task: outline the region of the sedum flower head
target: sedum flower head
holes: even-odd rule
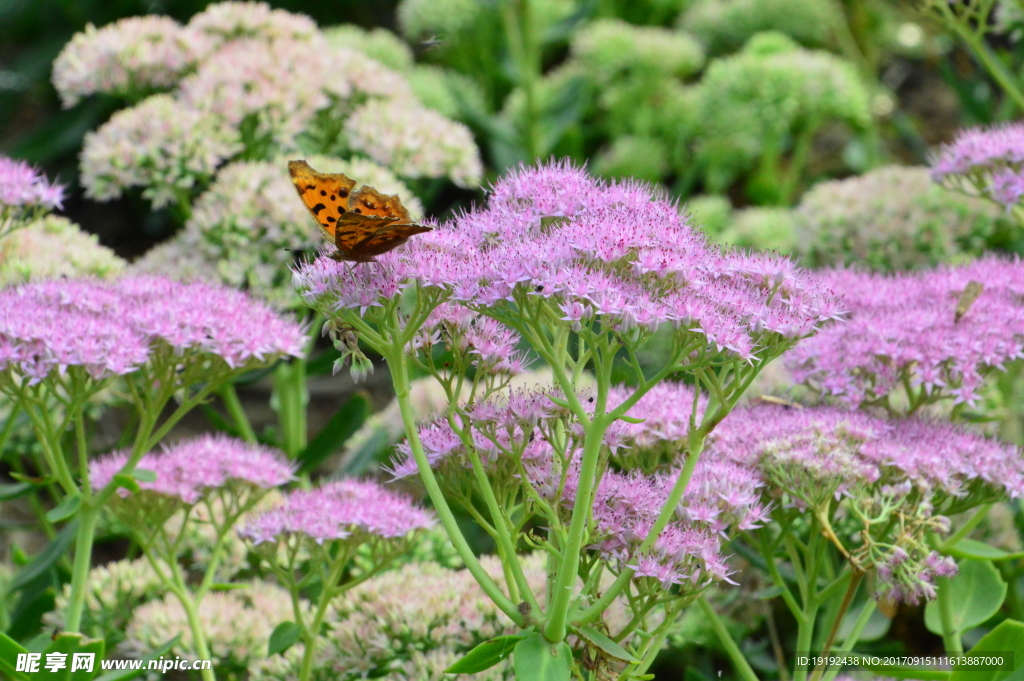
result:
[[[934,598],[934,578],[955,574],[955,564],[932,551],[927,534],[949,532],[949,520],[943,515],[959,512],[1003,496],[1017,498],[1024,494],[1024,463],[1015,447],[986,438],[945,422],[920,419],[884,420],[860,412],[824,407],[804,409],[766,405],[738,409],[722,423],[709,439],[709,452],[757,470],[767,483],[766,496],[773,501],[810,510],[825,533],[862,570],[875,569],[877,593],[893,598],[913,601]],[[833,513],[832,504],[843,506],[843,511]]]
[[[332,602],[325,619],[331,633],[322,643],[315,656],[313,678],[318,680],[337,679],[345,681],[382,676],[389,679],[405,679],[401,671],[435,651],[439,654],[463,654],[484,640],[513,631],[513,625],[489,600],[468,571],[447,569],[430,562],[407,564],[398,569],[384,572],[347,591]],[[302,648],[296,645],[279,660],[269,660],[254,667],[253,678],[260,681],[294,678]],[[524,570],[535,594],[542,599],[544,590],[544,564],[542,554],[520,557]],[[499,584],[504,581],[500,562],[493,555],[481,558],[482,565]]]
[[[819,124],[829,121],[844,122],[856,129],[863,129],[870,120],[869,95],[852,65],[826,52],[802,49],[780,33],[762,33],[752,38],[740,53],[712,62],[697,88],[696,155],[711,190],[717,192],[726,189],[737,174],[752,169],[763,154],[779,152],[778,145],[813,121]]]
[[[561,322],[573,327],[596,318],[609,328],[653,330],[664,324],[692,330],[705,338],[711,348],[751,358],[764,333],[800,338],[837,313],[836,300],[824,289],[808,281],[790,262],[761,255],[721,254],[681,217],[676,206],[635,182],[603,183],[570,166],[555,163],[513,171],[494,186],[486,207],[459,216],[414,239],[403,248],[384,254],[375,264],[350,266],[324,257],[297,269],[295,282],[300,293],[309,304],[333,315],[344,309],[366,310],[394,297],[412,283],[440,291],[461,304],[489,306],[513,299],[515,294],[537,296],[553,301],[563,312]]]
[[[435,111],[420,108],[402,100],[371,100],[353,112],[344,125],[349,144],[353,149],[394,170],[398,176],[410,178],[435,178],[447,176],[460,186],[469,187],[479,183],[483,172],[481,161],[470,130],[462,124],[450,120]]]
[[[103,632],[103,637],[111,647],[122,640],[132,612],[142,604],[159,596],[163,590],[160,577],[146,558],[114,561],[90,570],[87,582],[88,590],[86,594],[83,627],[91,631],[97,628]],[[48,626],[63,628],[65,624],[64,616],[71,593],[70,584],[66,584],[60,594],[56,597],[55,608],[43,617]]]
[[[698,0],[679,16],[678,25],[698,38],[710,54],[717,55],[735,51],[757,33],[767,31],[776,31],[790,37],[801,44],[813,47],[823,46],[829,41],[830,35],[829,27],[837,20],[834,9],[827,0]]]
[[[872,170],[860,176],[843,180],[819,183],[806,193],[794,213],[802,254],[814,265],[864,265],[875,270],[888,271],[921,268],[947,262],[996,230],[1001,222],[1000,209],[984,201],[944,189],[933,182],[926,168],[890,166]]]
[[[209,181],[220,164],[241,150],[241,142],[237,131],[223,125],[216,117],[187,106],[169,94],[151,96],[137,106],[119,111],[97,130],[87,134],[80,160],[81,180],[88,197],[101,201],[120,197],[128,188],[141,187],[145,196],[158,208],[175,202]]]
[[[120,273],[127,264],[109,249],[99,244],[96,236],[82,231],[78,226],[63,217],[48,215],[34,221],[0,240],[0,287],[60,277],[93,276],[100,278],[110,278]]]
[[[733,212],[729,226],[715,239],[722,243],[734,246],[750,247],[759,250],[770,250],[786,253],[793,251],[797,242],[793,213],[789,208],[769,207],[749,207]]]
[[[137,484],[143,491],[179,500],[190,506],[201,500],[208,491],[239,484],[265,489],[281,486],[293,479],[293,467],[278,452],[221,435],[201,437],[173,445],[161,452],[148,454],[142,457],[136,467],[155,472],[156,478],[153,482],[141,481]],[[90,480],[94,487],[101,488],[123,469],[129,457],[129,452],[118,452],[90,462]],[[131,495],[130,491],[122,487],[118,493],[125,498]]]
[[[480,85],[469,77],[456,71],[431,65],[422,64],[416,66],[407,73],[409,87],[416,98],[424,107],[434,110],[449,118],[467,120],[472,115],[488,111],[486,97]]]
[[[49,181],[45,175],[34,169],[26,162],[0,155],[0,237],[8,228],[7,221],[22,219],[36,210],[48,210],[62,207],[65,187]]]
[[[293,620],[295,616],[290,595],[283,589],[273,584],[256,580],[247,584],[243,590],[215,591],[205,595],[198,611],[199,626],[205,631],[210,652],[219,674],[242,673],[249,665],[266,658],[267,642],[277,623]],[[170,654],[194,660],[197,656],[188,618],[177,597],[169,594],[162,599],[149,602],[136,609],[125,632],[127,638],[117,649],[129,658],[141,658],[159,649],[167,642],[180,635]]]
[[[823,273],[822,282],[842,293],[849,314],[844,322],[827,327],[815,337],[802,342],[787,354],[795,379],[850,404],[875,403],[891,404],[890,393],[908,385],[922,402],[952,397],[956,403],[975,401],[987,373],[1024,356],[1024,319],[1021,302],[1024,291],[1024,272],[1019,261],[988,257],[967,265],[886,276],[841,269]],[[983,284],[983,291],[961,316],[956,313],[961,296],[972,281]]]
[[[217,281],[216,263],[207,259],[203,254],[197,251],[194,245],[184,239],[186,233],[182,232],[174,237],[153,247],[142,256],[129,265],[128,270],[132,275],[153,276],[161,276],[185,283],[200,281],[211,283]]]
[[[932,162],[932,176],[939,182],[948,187],[982,195],[1007,208],[1016,204],[1024,194],[1024,124],[1013,123],[987,128],[976,128],[960,132],[954,141],[941,149]]]
[[[696,73],[702,67],[704,59],[703,50],[694,38],[684,33],[654,26],[637,26],[618,19],[599,19],[585,26],[573,36],[571,48],[572,57],[577,60],[601,83],[626,75],[652,75],[686,77]]]
[[[268,44],[256,38],[231,41],[204,61],[201,68],[182,82],[180,96],[183,103],[190,108],[213,115],[233,129],[252,116],[256,123],[254,134],[257,138],[267,137],[285,148],[294,148],[294,138],[307,127],[316,112],[327,107],[330,102],[325,86],[325,80],[334,81],[335,89],[343,95],[349,95],[350,85],[343,71],[329,70],[330,56],[321,40],[277,40]]]
[[[301,535],[311,538],[319,544],[336,539],[346,539],[354,534],[358,536],[370,535],[390,539],[404,537],[414,530],[427,528],[433,525],[432,516],[412,503],[411,499],[401,494],[387,490],[374,483],[343,479],[312,490],[298,490],[287,496],[283,505],[249,519],[239,531],[240,535],[258,545],[264,542],[276,542],[290,535]]]
[[[653,137],[625,135],[614,138],[609,148],[601,151],[594,160],[594,172],[599,175],[612,178],[633,178],[652,182],[656,182],[666,175],[669,169],[669,159],[663,140]]]
[[[199,31],[182,26],[169,17],[151,15],[125,18],[97,29],[90,23],[83,32],[76,33],[54,61],[52,80],[65,108],[73,107],[81,98],[99,93],[110,94],[131,100],[154,90],[169,89],[194,68],[213,46],[210,39]]]
[[[367,30],[352,24],[346,24],[323,29],[323,35],[327,43],[333,47],[341,47],[353,49],[363,53],[387,67],[399,72],[406,72],[413,68],[414,56],[411,48],[392,32],[381,28]]]
[[[195,201],[186,229],[174,239],[188,255],[186,261],[197,260],[211,269],[199,276],[215,277],[224,283],[247,291],[280,307],[293,307],[297,301],[291,282],[291,267],[294,261],[294,252],[320,243],[322,238],[301,202],[295,199],[295,191],[284,159],[270,161],[235,162],[221,168],[213,185]],[[387,169],[365,159],[344,160],[314,155],[308,161],[322,172],[342,172],[387,194],[397,194],[415,220],[422,216],[423,209],[418,198]],[[173,261],[158,262],[159,254],[140,266],[173,277],[179,265]],[[188,279],[190,270],[195,271],[198,267],[191,267],[183,273]]]
[[[317,31],[316,25],[309,17],[281,10],[272,9],[266,2],[222,2],[211,4],[203,11],[193,16],[187,27],[208,36],[216,44],[244,38],[253,38],[268,42],[279,40],[300,40],[307,39],[315,35]]]
[[[240,368],[269,360],[282,355],[300,356],[304,346],[304,334],[297,324],[278,317],[273,311],[236,291],[203,283],[181,284],[162,278],[130,277],[107,283],[87,280],[56,280],[0,290],[0,371],[12,370],[32,383],[46,379],[51,373],[62,374],[70,365],[83,367],[96,378],[132,373],[160,347],[171,349],[179,358],[186,353],[216,356],[229,367]]]

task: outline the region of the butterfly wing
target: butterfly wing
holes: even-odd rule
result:
[[[289,161],[288,167],[294,185],[301,199],[327,239],[333,242],[336,238],[338,220],[348,212],[353,189],[356,182],[341,173],[321,173],[315,170],[304,161]]]
[[[338,220],[336,243],[341,256],[346,260],[367,261],[378,255],[385,253],[405,243],[412,236],[432,229],[412,223],[407,211],[398,197],[385,195],[370,186],[365,186],[351,196],[350,210]]]

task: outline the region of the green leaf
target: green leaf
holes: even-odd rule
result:
[[[891,619],[880,610],[876,608],[872,612],[858,637],[857,642],[868,642],[880,639],[889,631],[891,624]],[[846,640],[852,631],[861,612],[860,608],[849,610],[842,619],[838,635],[839,640]]]
[[[34,489],[35,485],[27,482],[20,482],[12,484],[0,484],[0,501],[7,501],[15,499],[25,495]]]
[[[298,455],[299,468],[298,473],[311,473],[331,454],[339,450],[348,439],[364,422],[369,412],[369,400],[366,395],[358,393],[338,409],[331,419],[308,445]]]
[[[156,481],[157,475],[155,471],[147,469],[136,468],[131,472],[132,477],[141,482],[152,483]]]
[[[607,656],[619,661],[634,664],[639,663],[638,659],[615,641],[599,631],[591,627],[581,627],[574,630],[585,640],[593,646],[604,652]]]
[[[142,658],[141,669],[129,669],[112,671],[95,678],[94,681],[129,681],[146,672],[146,668],[149,661],[159,658],[169,652],[178,642],[181,636],[180,633],[158,648]]]
[[[23,672],[16,672],[17,655],[28,652],[24,647],[2,632],[0,632],[0,668],[3,678],[13,681],[27,681],[28,675]]]
[[[57,506],[49,510],[46,514],[46,518],[51,522],[58,522],[68,518],[75,514],[81,505],[81,497],[76,494],[66,496]]]
[[[44,486],[54,481],[53,476],[37,477],[24,475],[12,471],[9,475],[14,479],[20,482],[24,482],[36,486]]]
[[[774,585],[752,592],[751,597],[758,600],[769,600],[779,596],[783,593],[783,588],[777,585]]]
[[[511,655],[517,644],[528,636],[519,634],[502,636],[482,642],[445,670],[444,674],[472,674],[481,672],[494,666]]]
[[[989,560],[964,559],[959,562],[959,573],[951,579],[944,580],[940,588],[950,589],[948,596],[952,613],[952,626],[956,632],[962,632],[983,623],[999,610],[1007,592],[1007,585],[998,571]],[[930,632],[942,635],[943,631],[938,601],[930,601],[925,610],[925,623]]]
[[[47,545],[45,549],[34,557],[32,561],[17,572],[8,587],[8,593],[18,590],[50,568],[64,553],[73,540],[77,531],[78,518],[75,518],[63,527],[54,539]]]
[[[67,681],[88,681],[97,675],[97,671],[100,667],[99,661],[104,658],[105,650],[105,642],[101,639],[90,639],[85,643],[80,645],[76,653],[93,654],[95,660],[92,671],[81,669],[70,673]],[[69,657],[69,670],[71,666]]]
[[[514,651],[515,678],[533,681],[570,681],[572,674],[572,654],[570,648],[564,641],[554,644],[550,643],[539,633],[534,633],[516,644]]]
[[[268,648],[268,656],[272,656],[284,652],[294,644],[298,639],[301,633],[301,627],[293,621],[286,621],[277,625],[269,637]]]
[[[950,553],[959,558],[964,558],[985,559],[995,561],[1015,559],[1020,557],[1024,557],[1024,552],[1011,553],[1001,549],[976,540],[968,539],[962,539],[955,546],[950,549]]]
[[[73,678],[77,681],[86,681],[95,675],[95,670],[99,665],[98,660],[102,659],[103,647],[103,641],[87,639],[81,633],[62,633],[53,637],[49,644],[43,652],[42,660],[44,665],[48,654],[58,653],[64,655],[64,667],[55,671],[46,670],[47,681],[69,681]],[[71,670],[73,653],[100,653],[95,659],[93,672],[77,671],[72,677]]]
[[[1002,652],[1014,654],[1013,664],[1015,669],[994,669],[977,666],[961,665],[954,668],[949,681],[1015,681],[1024,675],[1024,623],[1013,620],[1005,620],[987,634],[967,653],[965,657],[980,656],[990,653]]]
[[[117,473],[112,477],[118,488],[123,488],[133,493],[137,493],[141,491],[141,488],[135,478],[130,475],[123,473]]]

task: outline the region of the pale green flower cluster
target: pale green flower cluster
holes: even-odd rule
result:
[[[89,590],[86,596],[83,626],[83,631],[94,637],[105,639],[108,647],[112,647],[125,638],[125,631],[133,612],[143,604],[163,595],[163,587],[159,576],[145,557],[134,560],[115,561],[91,570],[88,579]],[[64,626],[64,616],[70,595],[70,585],[65,585],[63,590],[56,597],[55,608],[43,617],[48,626],[59,628]]]
[[[104,278],[115,276],[123,270],[126,263],[109,249],[99,244],[97,236],[85,232],[66,218],[53,215],[46,215],[0,239],[0,287],[59,277],[90,276]]]
[[[992,235],[1008,228],[1008,217],[994,204],[943,188],[932,181],[927,168],[890,166],[876,169],[862,175],[843,180],[820,183],[807,192],[794,212],[797,240],[801,254],[809,265],[818,266],[855,264],[882,271],[893,271],[928,267],[957,260],[968,254],[979,253]]]
[[[215,279],[250,292],[280,307],[290,307],[299,303],[291,284],[291,267],[299,250],[314,252],[324,243],[314,222],[297,196],[287,169],[287,159],[231,163],[220,170],[214,183],[194,203],[192,214],[184,229],[169,242],[156,248],[131,266],[132,271],[163,275],[182,280]],[[390,170],[365,159],[348,160],[312,155],[307,161],[320,172],[341,172],[386,194],[397,194],[414,219],[423,217],[422,203]]]
[[[728,227],[718,235],[718,241],[728,245],[752,248],[758,250],[773,250],[789,254],[797,244],[793,215],[791,209],[778,207],[749,207],[734,212]]]
[[[697,86],[694,152],[707,187],[714,192],[724,191],[740,175],[781,156],[800,143],[806,144],[821,125],[830,121],[843,122],[855,131],[865,129],[871,121],[869,94],[853,66],[829,53],[801,48],[789,38],[779,33],[763,33],[753,37],[739,54],[713,61]]]
[[[755,34],[766,31],[776,31],[787,35],[802,44],[812,47],[823,46],[829,39],[833,29],[843,18],[837,14],[835,5],[828,0],[698,0],[679,16],[678,26],[698,37],[710,55],[717,55],[732,52],[740,48]]]
[[[266,657],[267,642],[277,624],[295,619],[289,592],[274,584],[255,580],[231,590],[206,594],[198,611],[200,625],[206,634],[211,656],[215,660],[216,672],[223,674],[237,674]],[[197,659],[187,615],[178,599],[171,594],[144,604],[135,609],[125,631],[125,639],[117,650],[127,658],[140,658],[158,649],[176,636],[182,636],[168,654],[190,659]]]
[[[322,33],[309,18],[253,2],[213,4],[183,27],[166,18],[157,22],[163,44],[179,34],[195,39],[203,47],[201,60],[196,49],[179,56],[181,65],[148,79],[149,87],[169,90],[119,112],[86,138],[81,157],[82,182],[90,199],[109,200],[137,187],[155,208],[170,206],[186,218],[193,198],[212,181],[225,162],[323,154],[369,158],[407,179],[450,179],[462,186],[476,186],[483,174],[476,143],[467,127],[419,103],[405,75],[414,70],[411,50],[387,31],[340,27]],[[133,75],[145,67],[129,57],[137,52],[131,40],[146,41],[150,33],[118,26],[80,33],[72,42],[75,68],[82,78],[55,78],[55,85],[67,102],[91,93],[117,94],[142,77]],[[114,76],[105,77],[99,71],[116,67]]]
[[[340,596],[331,606],[326,621],[330,633],[315,658],[313,678],[319,681],[353,681],[367,677],[394,680],[433,678],[442,660],[453,661],[482,641],[510,632],[515,628],[484,594],[468,571],[448,569],[433,563],[412,563],[376,576]],[[284,654],[259,663],[250,669],[252,681],[284,680],[293,678],[302,653],[302,645],[295,645]],[[542,597],[545,582],[544,557],[538,553],[524,559],[524,570],[535,593]],[[501,582],[502,569],[499,561],[491,555],[480,561],[492,576]],[[504,666],[495,669],[496,679],[506,679]]]

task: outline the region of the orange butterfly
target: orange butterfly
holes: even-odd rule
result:
[[[303,160],[289,162],[289,171],[297,192],[325,236],[336,245],[338,251],[330,256],[339,261],[366,262],[403,244],[413,235],[429,231],[433,228],[414,224],[397,196],[383,195],[371,186],[365,186],[353,193],[356,182],[341,173],[319,173]]]

